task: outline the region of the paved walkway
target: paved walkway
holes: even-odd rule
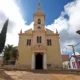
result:
[[[80,80],[80,73],[72,74],[67,73],[63,72],[60,72],[56,71],[58,72],[50,71],[31,71],[33,72],[27,71],[0,71],[0,80]]]

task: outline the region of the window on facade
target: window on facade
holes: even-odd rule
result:
[[[41,19],[38,19],[38,24],[41,24]]]
[[[39,43],[39,36],[37,36],[37,43]]]
[[[40,35],[40,41],[39,41],[41,44],[41,39],[42,37]]]
[[[48,39],[47,41],[47,45],[50,46],[52,45],[51,39]]]
[[[49,47],[49,40],[47,40],[47,44]]]
[[[42,37],[41,36],[37,36],[37,43],[41,43],[42,41]]]
[[[31,44],[31,39],[27,39],[27,45],[30,46]]]
[[[36,28],[41,29],[41,27],[39,26]]]

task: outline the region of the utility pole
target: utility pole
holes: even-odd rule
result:
[[[67,46],[71,46],[73,51],[74,56],[75,58],[75,46],[77,45],[69,45]]]
[[[72,48],[75,60],[76,62],[75,50],[75,46],[77,45],[67,45],[69,46],[73,47]]]

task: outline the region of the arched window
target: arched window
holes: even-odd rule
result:
[[[38,19],[38,24],[41,24],[41,19]]]
[[[36,28],[41,29],[41,27],[39,26]]]
[[[40,42],[41,44],[42,37],[40,35],[39,40],[40,38]]]
[[[27,45],[30,46],[31,44],[31,39],[27,39]]]
[[[37,43],[39,43],[39,36],[37,36]]]
[[[37,36],[37,43],[41,43],[42,41],[42,37],[41,36]]]
[[[48,39],[47,41],[47,45],[50,46],[52,45],[52,43],[51,39]]]

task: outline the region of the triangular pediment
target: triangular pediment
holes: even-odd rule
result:
[[[40,50],[45,50],[46,48],[47,47],[41,44],[35,44],[37,45],[33,45],[31,48],[35,50],[35,49]]]
[[[32,28],[27,30],[26,29],[25,33],[32,33]]]
[[[46,28],[46,33],[49,34],[54,34],[54,32]]]

